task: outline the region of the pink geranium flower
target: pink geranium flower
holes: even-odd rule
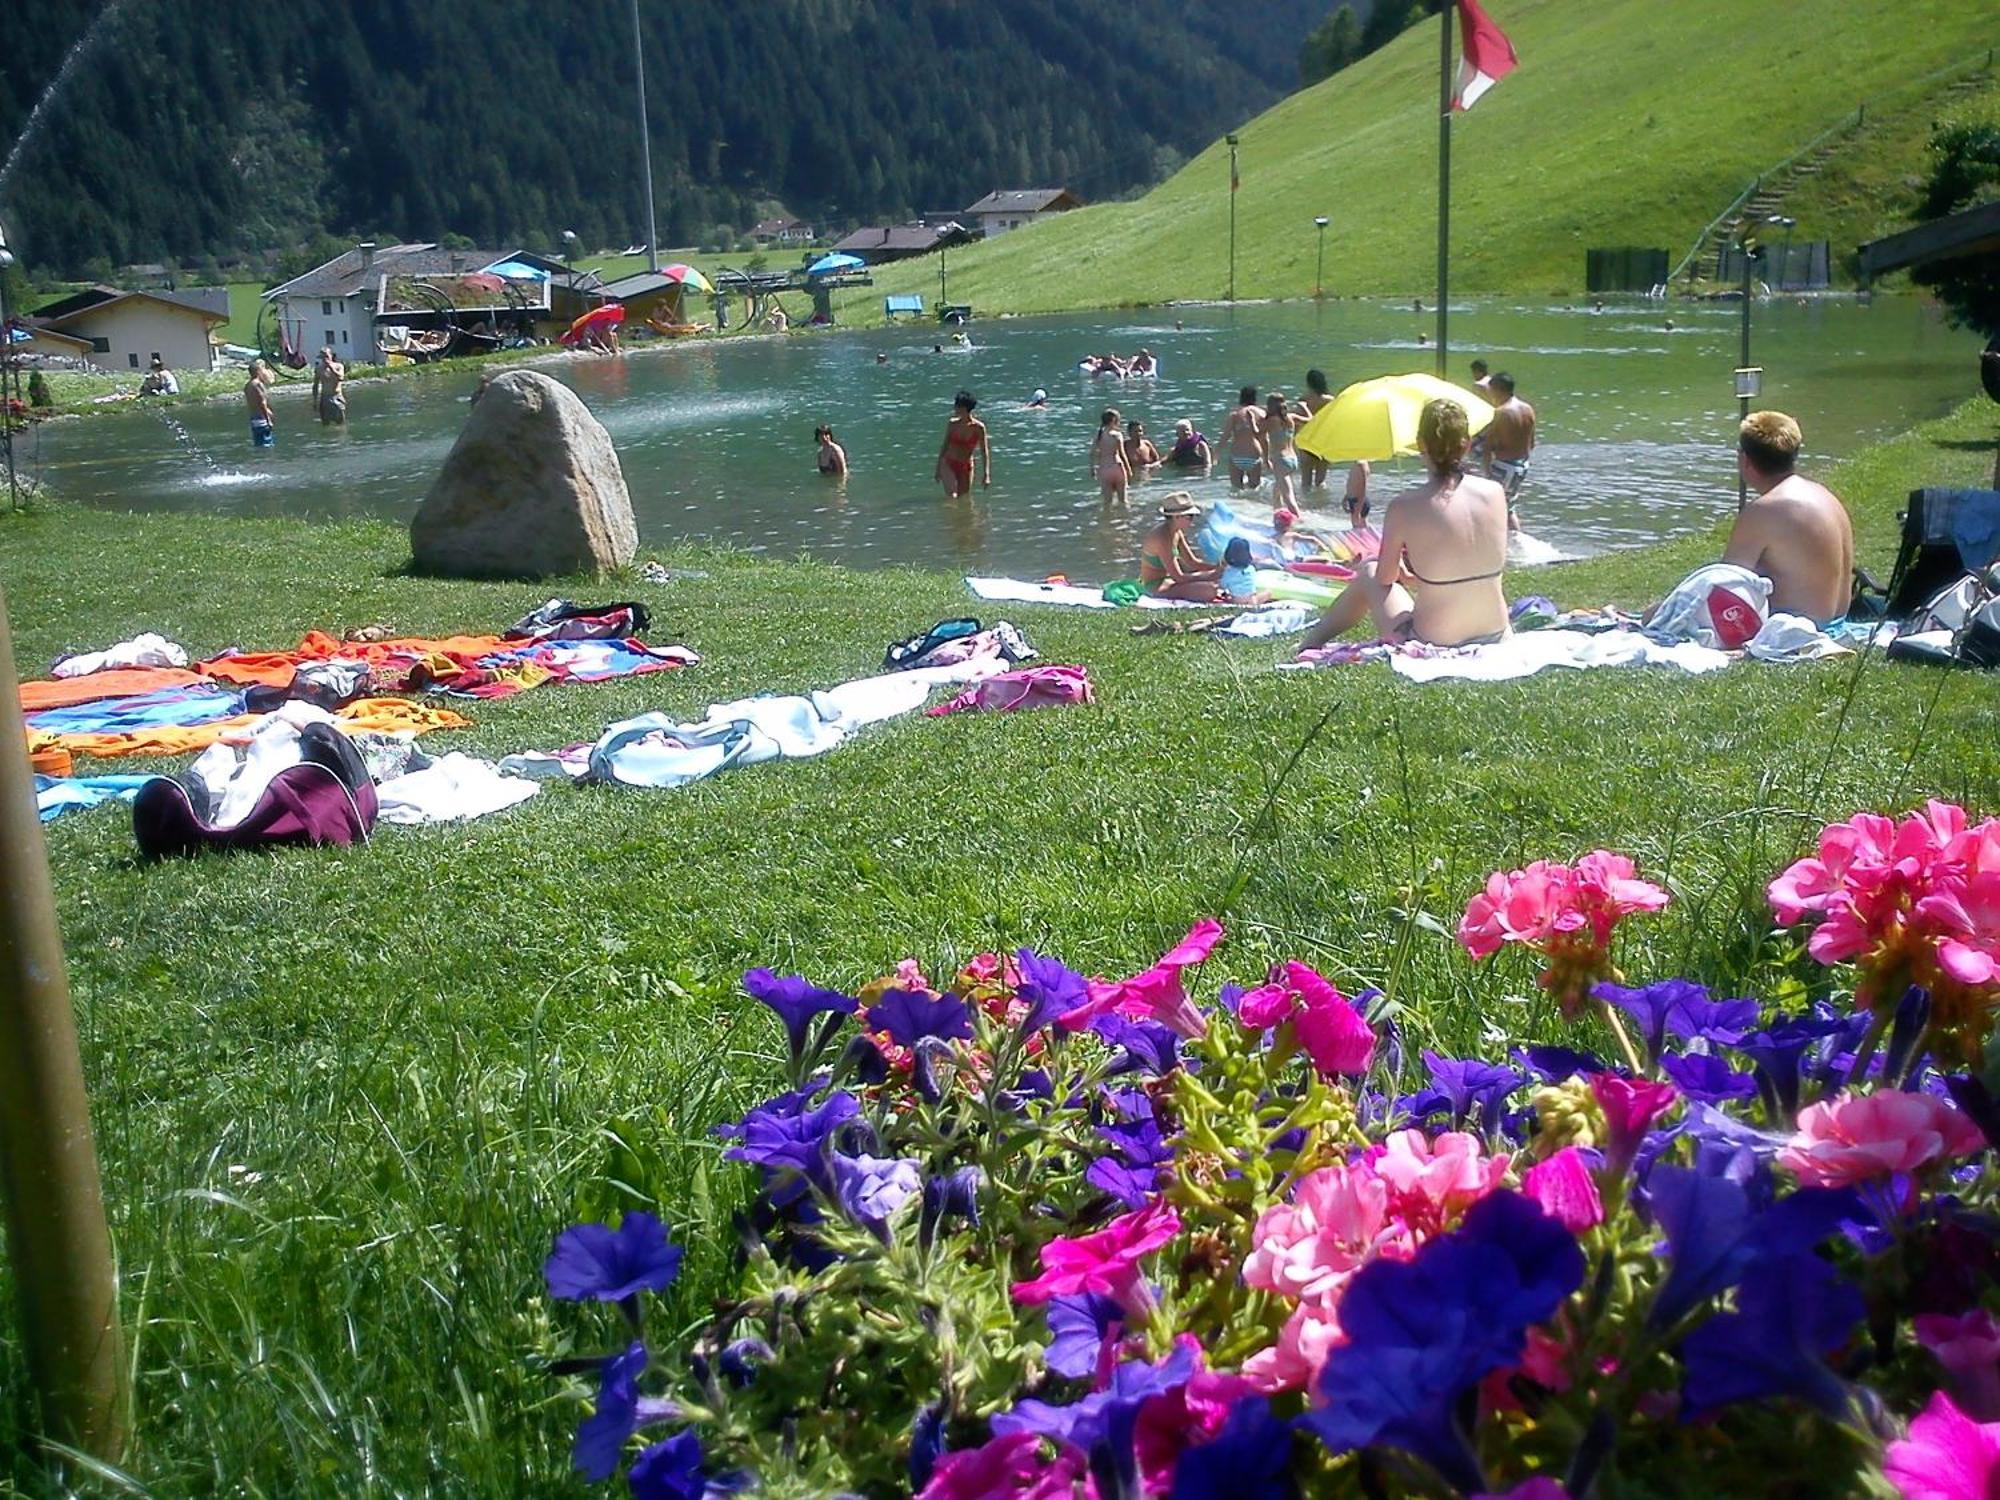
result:
[[[2000,1491],[2000,1423],[1978,1423],[1960,1411],[1946,1394],[1938,1391],[1911,1424],[1909,1438],[1887,1445],[1884,1473],[1904,1500],[1988,1500]]]
[[[1274,1344],[1248,1358],[1241,1367],[1241,1374],[1259,1392],[1269,1394],[1282,1391],[1310,1389],[1331,1350],[1343,1340],[1336,1317],[1303,1304],[1294,1311]]]
[[[1458,941],[1475,960],[1487,958],[1509,943],[1529,947],[1549,960],[1537,982],[1554,996],[1568,1017],[1582,1004],[1592,984],[1613,974],[1609,952],[1614,929],[1626,916],[1663,909],[1670,899],[1666,890],[1638,878],[1631,858],[1600,849],[1583,856],[1574,866],[1538,860],[1519,870],[1492,872],[1482,891],[1471,899],[1458,927]]]
[[[1135,1018],[1159,1021],[1190,1040],[1206,1034],[1206,1019],[1191,1003],[1184,988],[1183,971],[1204,961],[1225,933],[1221,924],[1210,917],[1197,920],[1183,940],[1142,973],[1120,982],[1090,981],[1085,1003],[1062,1015],[1062,1025],[1071,1031],[1082,1029],[1092,1018],[1113,1010]]]
[[[1011,1292],[1017,1301],[1031,1306],[1059,1296],[1089,1291],[1126,1300],[1138,1281],[1137,1262],[1170,1241],[1181,1229],[1179,1217],[1163,1198],[1155,1198],[1139,1209],[1118,1218],[1090,1235],[1054,1239],[1041,1249],[1042,1277],[1014,1284]]]
[[[1798,1115],[1798,1129],[1777,1160],[1807,1184],[1842,1187],[1897,1173],[1911,1173],[1932,1163],[1970,1154],[1984,1147],[1984,1138],[1977,1126],[1949,1101],[1920,1093],[1885,1090],[1863,1096],[1848,1094],[1809,1106]]]
[[[1323,1167],[1300,1180],[1289,1202],[1271,1205],[1260,1217],[1253,1232],[1253,1248],[1243,1265],[1242,1274],[1246,1284],[1298,1301],[1330,1308],[1347,1279],[1385,1246],[1408,1240],[1399,1226],[1389,1223],[1389,1187],[1367,1166]]]
[[[1479,1138],[1466,1132],[1444,1132],[1431,1141],[1419,1129],[1409,1128],[1391,1135],[1372,1155],[1371,1168],[1390,1189],[1390,1210],[1414,1235],[1427,1236],[1439,1232],[1503,1182],[1510,1157],[1505,1153],[1487,1157]]]
[[[1572,872],[1567,866],[1537,860],[1521,870],[1492,872],[1481,893],[1473,898],[1459,923],[1459,941],[1474,959],[1488,958],[1508,942],[1536,946],[1547,942],[1558,930],[1572,930],[1582,923],[1571,902]]]
[[[1581,1150],[1572,1146],[1563,1149],[1529,1169],[1523,1178],[1522,1186],[1526,1195],[1573,1234],[1580,1234],[1604,1221],[1604,1212],[1598,1188]]]

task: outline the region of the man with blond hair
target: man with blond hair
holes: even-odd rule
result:
[[[1822,626],[1845,615],[1851,595],[1854,560],[1853,530],[1846,507],[1829,489],[1794,472],[1803,437],[1797,421],[1780,411],[1758,411],[1743,420],[1739,431],[1738,466],[1752,497],[1739,514],[1721,560],[1751,569],[1772,583],[1770,609],[1804,616]]]

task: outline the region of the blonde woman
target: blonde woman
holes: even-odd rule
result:
[[[1384,509],[1380,552],[1370,572],[1359,573],[1305,638],[1305,649],[1317,648],[1372,616],[1378,637],[1392,642],[1419,641],[1445,647],[1498,641],[1508,633],[1508,609],[1502,586],[1508,539],[1507,499],[1500,484],[1464,472],[1469,439],[1467,415],[1458,403],[1440,398],[1427,404],[1418,423],[1418,447],[1428,469],[1424,483],[1395,495]]]

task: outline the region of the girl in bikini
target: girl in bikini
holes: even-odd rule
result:
[[[1102,414],[1099,427],[1090,445],[1090,463],[1092,472],[1100,484],[1101,496],[1105,504],[1126,504],[1131,471],[1120,427],[1120,413],[1115,409],[1106,409]]]
[[[972,415],[978,400],[970,391],[961,390],[955,395],[953,414],[946,427],[936,466],[936,477],[951,499],[962,498],[971,491],[975,458],[984,456],[983,486],[991,487],[990,442],[985,424]]]
[[[1293,440],[1294,418],[1282,393],[1272,392],[1266,400],[1264,429],[1267,457],[1273,481],[1273,505],[1278,508],[1292,508],[1297,502],[1296,482],[1300,467],[1299,455]]]

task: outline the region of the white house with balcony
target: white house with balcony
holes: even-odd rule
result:
[[[969,207],[961,217],[968,223],[976,223],[983,237],[990,238],[1048,215],[1065,212],[1083,206],[1082,200],[1065,188],[1024,190],[1001,190],[990,193]]]
[[[120,374],[146,370],[156,355],[171,369],[203,371],[213,368],[213,330],[229,320],[228,291],[222,287],[181,290],[127,291],[101,284],[73,294],[38,309],[30,318],[31,328],[74,342],[74,352],[96,368]]]

